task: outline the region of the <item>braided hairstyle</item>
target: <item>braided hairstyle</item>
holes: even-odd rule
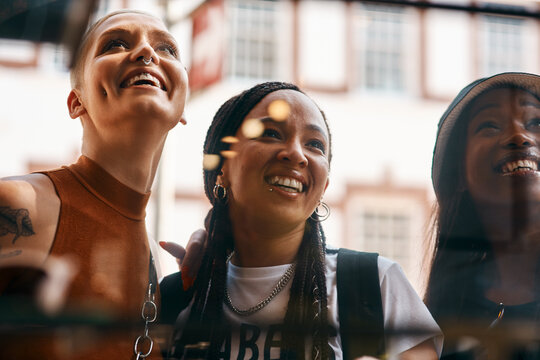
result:
[[[219,165],[213,169],[204,171],[205,194],[213,205],[206,218],[205,224],[208,235],[208,239],[201,266],[194,285],[194,299],[190,315],[179,345],[191,344],[203,341],[210,341],[207,358],[218,358],[226,333],[223,313],[224,293],[227,275],[226,259],[234,248],[232,231],[227,204],[214,196],[213,190],[224,160],[220,159]],[[326,242],[325,236],[320,223],[310,218],[306,220],[306,229],[297,256],[296,270],[292,281],[289,299],[282,332],[281,359],[305,359],[305,340],[307,336],[312,336],[312,359],[328,359],[328,324],[326,283],[324,262]],[[226,136],[235,136],[247,115],[267,94],[280,90],[292,90],[304,93],[296,85],[280,82],[266,82],[255,86],[226,101],[216,113],[207,134],[204,146],[204,153],[218,155],[223,151],[229,149],[229,144],[221,141]],[[330,137],[330,133],[325,115],[321,112]],[[329,151],[329,163],[331,158],[331,151]]]

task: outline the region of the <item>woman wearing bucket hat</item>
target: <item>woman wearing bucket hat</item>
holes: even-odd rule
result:
[[[434,238],[432,263],[426,294],[426,303],[446,334],[444,354],[449,358],[475,358],[476,349],[457,355],[457,349],[467,345],[459,339],[464,335],[475,335],[475,341],[479,340],[492,359],[496,351],[502,359],[523,358],[522,344],[515,343],[528,338],[528,345],[536,337],[534,331],[527,331],[524,321],[537,322],[540,318],[540,177],[538,170],[540,157],[540,76],[524,73],[504,73],[475,81],[463,89],[454,100],[440,120],[432,165],[432,179],[438,203],[433,229]],[[506,353],[500,351],[504,346]],[[511,331],[518,328],[521,332]]]

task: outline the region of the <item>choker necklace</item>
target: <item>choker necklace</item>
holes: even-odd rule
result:
[[[274,297],[280,293],[290,280],[294,272],[296,264],[294,261],[288,268],[283,275],[278,281],[268,296],[257,304],[245,310],[239,309],[233,305],[226,285],[225,288],[225,297],[224,301],[227,306],[235,313],[241,316],[248,316],[253,314],[257,312],[262,309],[271,302]],[[230,262],[230,260],[234,254],[233,251],[228,257],[226,261],[227,266]]]

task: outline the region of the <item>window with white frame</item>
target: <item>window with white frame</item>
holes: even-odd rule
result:
[[[258,79],[265,80],[275,78],[277,71],[277,19],[278,15],[277,10],[278,3],[274,1],[248,0],[232,0],[226,2],[228,10],[230,27],[229,36],[229,52],[227,58],[227,74],[231,77],[242,79]]]
[[[388,209],[365,209],[356,214],[356,230],[354,234],[355,242],[362,251],[378,252],[385,257],[394,259],[404,265],[409,262],[408,252],[403,250],[411,247],[411,215],[405,212]]]
[[[371,90],[400,91],[405,90],[405,72],[406,68],[404,31],[407,12],[403,7],[371,4],[355,4],[353,20],[355,52],[355,71],[356,83],[359,87]]]
[[[524,29],[524,20],[510,17],[486,15],[480,16],[479,33],[480,51],[482,52],[478,58],[480,63],[479,69],[482,76],[487,76],[506,71],[517,71],[523,68],[522,60],[525,56],[523,43]]]

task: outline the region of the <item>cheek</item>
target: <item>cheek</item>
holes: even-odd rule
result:
[[[251,151],[247,150],[247,156],[243,156],[240,167],[240,171],[247,174],[251,174],[253,176],[257,176],[261,174],[263,165],[264,163],[263,158],[264,154],[258,151]]]
[[[117,70],[118,65],[118,61],[114,61],[115,58],[109,57],[103,57],[96,59],[88,65],[87,69],[89,70],[89,76],[95,79],[102,76],[107,74],[114,70]]]
[[[248,156],[244,156],[244,154],[237,154],[234,158],[227,160],[227,166],[223,166],[223,172],[227,174],[227,178],[231,186],[238,186],[243,187],[250,182],[253,175],[252,174],[256,172],[256,168],[253,157]]]
[[[467,147],[466,151],[466,156],[464,166],[464,175],[468,186],[473,184],[471,183],[477,181],[480,179],[485,178],[491,175],[493,158],[490,155],[490,147],[479,144],[474,144],[476,145]]]
[[[186,95],[188,84],[188,76],[186,71],[184,67],[181,63],[169,63],[164,66],[168,75],[174,83],[175,89],[180,93]]]
[[[107,63],[103,62],[99,62],[90,65],[86,69],[84,78],[84,84],[83,86],[94,94],[103,94],[103,90],[109,92],[113,89],[105,89],[111,87],[104,81],[107,79],[113,79],[114,74],[111,73],[111,66],[107,66]]]
[[[471,149],[468,148],[464,163],[462,164],[463,170],[463,175],[465,179],[467,187],[468,186],[470,185],[471,178],[472,180],[475,176],[475,170],[477,170],[478,169],[477,164],[477,158],[475,152]]]
[[[324,160],[320,160],[315,163],[316,167],[315,169],[317,177],[321,179],[323,179],[321,183],[326,184],[327,178],[328,180],[329,170],[329,166],[328,162]]]
[[[182,84],[184,89],[187,89],[189,81],[189,80],[186,68],[181,64],[180,67],[180,76]]]
[[[328,164],[323,162],[316,164],[318,166],[314,167],[313,173],[316,183],[317,190],[321,193],[321,195],[324,193],[328,179],[329,173]]]

